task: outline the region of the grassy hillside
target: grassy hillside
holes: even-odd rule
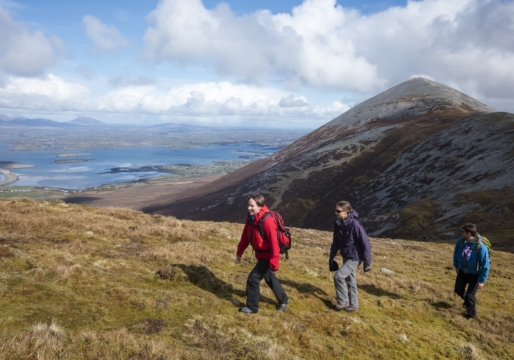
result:
[[[388,239],[372,239],[373,255],[373,271],[365,274],[359,268],[360,310],[352,314],[333,311],[335,291],[327,263],[331,233],[293,228],[294,244],[290,260],[283,260],[278,275],[292,300],[286,313],[276,312],[273,294],[263,282],[261,305],[259,314],[245,315],[237,312],[237,307],[244,303],[246,278],[254,263],[251,250],[247,250],[242,264],[234,263],[235,251],[242,228],[239,224],[184,221],[117,208],[94,208],[57,202],[47,203],[17,198],[0,201],[0,359],[334,359],[457,359],[514,358],[514,329],[513,254],[496,251],[493,255],[493,269],[485,289],[479,292],[478,318],[470,322],[463,317],[462,301],[453,295],[454,270],[451,265],[452,245]],[[381,266],[397,272],[391,276],[380,272]]]

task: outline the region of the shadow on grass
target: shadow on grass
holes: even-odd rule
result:
[[[453,305],[447,302],[443,301],[433,302],[429,300],[427,300],[428,303],[437,309],[449,309],[454,307]]]
[[[361,289],[369,294],[377,296],[385,296],[389,297],[393,299],[399,299],[403,298],[399,295],[395,293],[379,288],[374,285],[371,285],[366,284],[362,285],[358,285],[358,289]]]
[[[334,305],[330,299],[330,295],[323,290],[313,285],[306,283],[299,283],[294,281],[288,280],[284,280],[280,279],[281,284],[282,284],[296,289],[299,293],[311,295],[317,298],[323,302],[328,308],[333,309]]]
[[[66,203],[77,204],[78,204],[82,205],[91,203],[92,202],[96,200],[100,200],[101,199],[100,197],[80,196],[76,196],[72,197],[69,197],[61,199]]]
[[[228,300],[236,306],[244,306],[245,304],[235,300],[233,296],[245,297],[247,292],[233,288],[233,285],[226,282],[216,277],[216,276],[210,269],[205,266],[201,266],[180,264],[173,264],[158,271],[157,274],[160,278],[173,281],[188,281],[201,289],[209,292],[224,300]],[[271,299],[261,295],[261,301],[267,303],[272,304],[276,303]]]

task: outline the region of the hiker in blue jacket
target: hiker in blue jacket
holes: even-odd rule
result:
[[[455,247],[453,259],[453,266],[455,267],[457,275],[455,285],[455,293],[459,295],[464,301],[463,305],[467,311],[466,319],[470,320],[476,317],[476,304],[475,295],[477,290],[483,288],[488,276],[490,265],[488,248],[483,242],[482,237],[478,234],[476,225],[471,223],[467,223],[462,226],[461,231],[462,236],[458,239]]]
[[[364,262],[364,271],[367,272],[371,270],[371,246],[368,237],[358,219],[358,214],[347,201],[342,201],[337,203],[335,210],[336,218],[334,225],[333,242],[330,249],[329,266],[333,262],[338,250],[343,258],[343,265],[336,272],[334,276],[334,281],[337,299],[336,310],[344,310],[348,312],[353,312],[358,310],[358,297],[356,275],[356,270],[361,263]]]

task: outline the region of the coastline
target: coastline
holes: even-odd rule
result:
[[[13,173],[12,172],[11,170],[1,169],[0,168],[0,173],[5,179],[2,181],[0,181],[0,186],[5,186],[13,183],[19,180],[18,176]]]

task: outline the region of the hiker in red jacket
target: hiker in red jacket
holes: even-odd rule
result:
[[[258,262],[248,276],[246,289],[247,299],[247,303],[245,307],[241,307],[238,311],[249,314],[258,312],[260,296],[260,280],[264,279],[275,295],[279,304],[277,310],[282,311],[286,311],[286,306],[289,302],[289,298],[283,289],[275,274],[279,267],[280,253],[277,236],[277,223],[273,216],[268,216],[262,224],[266,240],[260,235],[258,227],[259,220],[270,211],[265,204],[265,199],[263,195],[259,194],[248,197],[248,217],[237,250],[236,261],[239,263],[244,252],[250,244],[253,248]]]

